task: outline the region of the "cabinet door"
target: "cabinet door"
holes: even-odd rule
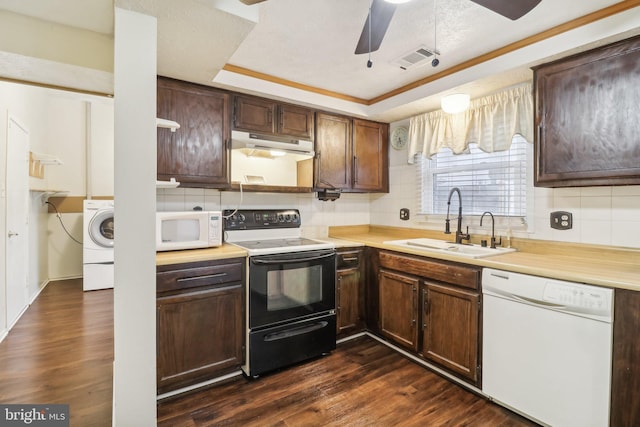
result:
[[[316,117],[316,138],[315,142],[316,158],[316,169],[315,184],[316,188],[328,188],[347,189],[351,187],[351,119],[344,117],[330,115],[322,113],[318,113]]]
[[[276,106],[275,102],[264,99],[252,97],[235,96],[234,116],[233,120],[235,129],[247,131],[252,131],[270,134],[274,134],[276,130],[274,122],[275,118]]]
[[[157,175],[159,180],[167,180],[174,178],[185,186],[225,187],[229,185],[228,152],[227,142],[229,138],[228,116],[229,101],[228,94],[198,85],[169,79],[159,78],[157,84],[157,117],[177,121],[181,126],[175,133],[161,127],[157,132]]]
[[[352,187],[354,190],[375,192],[388,192],[388,125],[379,123],[353,119],[353,146]]]
[[[615,289],[613,336],[611,394],[611,409],[610,426],[640,426],[640,341],[637,336],[640,329],[640,292],[620,289]]]
[[[307,140],[313,140],[314,131],[313,130],[313,111],[307,108],[284,104],[279,106],[278,112],[279,116],[277,133],[281,135],[290,136]]]
[[[537,128],[535,148],[535,185],[543,187],[563,187],[640,184],[640,165],[638,147],[638,136],[640,132],[640,122],[637,118],[637,110],[640,99],[640,86],[638,82],[640,58],[640,37],[635,37],[534,68],[535,122]]]
[[[417,326],[418,308],[418,290],[419,282],[417,278],[381,270],[379,274],[379,294],[380,326],[382,334],[392,339],[398,343],[414,351],[418,351],[418,330]]]
[[[423,349],[422,353],[424,357],[478,384],[479,320],[479,294],[450,287],[427,283],[423,289]]]
[[[336,302],[337,312],[337,332],[338,334],[359,329],[361,322],[360,297],[361,299],[360,282],[361,275],[359,268],[337,271],[337,298]]]
[[[242,365],[243,319],[243,298],[242,285],[238,284],[191,291],[174,295],[158,297],[157,302],[157,375],[158,393],[201,382],[237,368]]]

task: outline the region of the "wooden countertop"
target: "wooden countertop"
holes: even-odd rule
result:
[[[383,244],[386,241],[406,238],[431,237],[439,238],[434,236],[425,236],[425,232],[418,231],[411,237],[407,229],[395,230],[389,227],[359,226],[358,227],[330,228],[329,233],[331,237],[363,244],[372,247],[423,256],[515,272],[607,287],[640,291],[640,250],[612,248],[609,252],[604,246],[597,251],[592,246],[586,245],[586,249],[575,256],[568,254],[566,246],[575,246],[547,242],[546,253],[536,253],[526,250],[484,258],[471,259],[453,254],[426,253],[422,251]],[[590,252],[597,252],[598,256],[590,256]]]
[[[246,251],[232,244],[223,243],[223,245],[215,248],[195,249],[175,251],[156,252],[156,265],[164,265],[179,264],[193,262],[223,259],[248,256]],[[329,242],[334,244],[336,248],[361,247],[365,245],[363,243],[327,237],[325,238],[313,238],[317,240]]]
[[[443,238],[442,234],[423,230],[395,229],[391,227],[356,226],[354,227],[332,227],[329,231],[329,238],[322,239],[333,243],[338,247],[365,246],[469,264],[515,272],[607,287],[640,291],[640,250],[583,245],[564,244],[557,242],[547,242],[535,244],[524,240],[512,239],[519,251],[490,257],[473,259],[452,254],[427,253],[423,251],[383,244],[389,240],[424,237]],[[247,256],[247,252],[233,245],[225,243],[221,247],[213,248],[177,251],[157,252],[156,265],[167,265]],[[544,245],[544,250],[539,249]]]
[[[222,246],[214,248],[198,249],[175,251],[157,252],[156,257],[156,265],[162,265],[179,264],[192,262],[216,260],[239,257],[246,257],[248,252],[234,245],[224,243]]]

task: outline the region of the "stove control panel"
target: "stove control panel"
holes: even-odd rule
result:
[[[260,210],[224,210],[223,214],[224,220],[224,230],[242,230],[263,229],[286,228],[299,228],[301,224],[300,212],[296,209],[264,209]]]

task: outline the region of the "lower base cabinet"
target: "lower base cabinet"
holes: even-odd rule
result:
[[[638,336],[640,329],[640,292],[620,289],[615,289],[612,368],[610,425],[616,427],[630,427],[640,425],[640,340]]]
[[[479,364],[479,345],[478,341],[480,296],[477,292],[465,290],[426,281],[423,288],[423,302],[422,327],[423,341],[421,354],[426,358],[460,375],[475,384],[479,382],[478,368]]]
[[[480,267],[379,250],[378,259],[377,289],[379,317],[377,329],[379,333],[469,383],[479,387],[481,382],[480,367],[481,305],[480,285],[481,271]]]
[[[418,352],[418,330],[417,326],[418,310],[418,299],[419,279],[409,276],[381,269],[378,276],[380,306],[380,330],[382,334],[399,344],[415,352]]]
[[[339,338],[347,336],[364,330],[364,276],[363,271],[364,263],[362,259],[363,255],[362,249],[356,248],[339,248],[337,252],[336,308],[337,317],[337,323],[336,332]]]
[[[158,393],[163,393],[202,382],[239,369],[243,362],[244,316],[244,258],[235,259],[157,267],[157,381]]]

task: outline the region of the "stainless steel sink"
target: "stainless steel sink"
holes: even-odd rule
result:
[[[458,244],[441,240],[425,238],[418,238],[416,239],[410,239],[387,241],[383,242],[384,244],[412,249],[416,251],[423,251],[426,253],[439,253],[444,254],[457,255],[468,258],[481,258],[499,255],[517,251],[513,248],[505,248],[499,247],[495,248],[485,247],[473,244]]]

